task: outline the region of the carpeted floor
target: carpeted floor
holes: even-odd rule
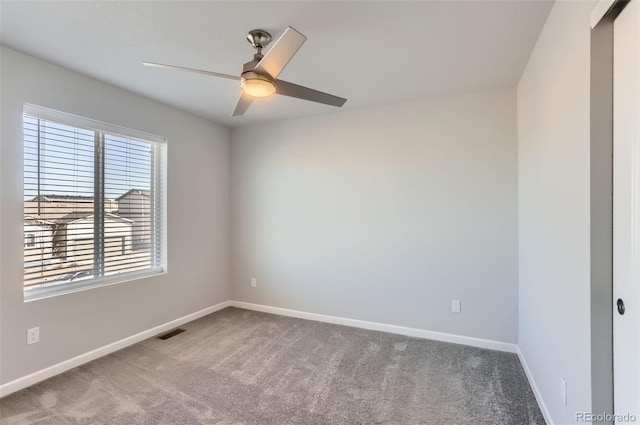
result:
[[[167,340],[150,339],[72,370],[0,400],[0,421],[2,425],[23,424],[159,425],[202,424],[236,425],[243,424],[399,424],[467,425],[498,424],[516,425],[545,424],[516,354],[507,353],[242,310],[228,308],[182,326],[186,331]]]

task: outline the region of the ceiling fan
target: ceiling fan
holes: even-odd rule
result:
[[[344,105],[346,99],[285,81],[276,79],[306,40],[306,36],[289,26],[266,54],[262,55],[262,50],[271,42],[272,38],[270,34],[263,30],[251,30],[247,35],[247,39],[257,51],[254,55],[253,60],[244,64],[241,75],[237,76],[209,71],[183,67],[143,61],[146,66],[175,69],[235,80],[239,80],[242,93],[232,116],[238,116],[243,114],[256,98],[263,98],[278,94],[316,102],[339,107]]]

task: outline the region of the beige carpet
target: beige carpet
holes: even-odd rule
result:
[[[545,424],[516,355],[458,345],[229,308],[182,326],[187,331],[167,340],[150,339],[70,371],[0,400],[1,425],[26,424],[158,425],[201,424],[399,424],[467,425],[498,424],[512,425]]]

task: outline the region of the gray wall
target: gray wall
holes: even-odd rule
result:
[[[517,201],[516,102],[514,89],[506,89],[301,119],[240,128],[232,131],[232,291],[235,300],[508,342],[517,341]],[[462,299],[462,314],[451,314],[451,299]],[[257,277],[257,288],[250,288],[250,277]]]
[[[533,377],[553,420],[559,424],[575,423],[575,412],[591,411],[591,328],[590,305],[591,290],[590,259],[590,34],[589,15],[595,3],[591,1],[577,2],[561,2],[555,3],[518,86],[519,260],[519,344]],[[563,405],[560,395],[560,377],[567,381],[568,406]]]
[[[228,264],[228,192],[229,133],[227,129],[106,84],[2,47],[1,79],[0,200],[0,327],[0,383],[4,383],[161,324],[229,299]],[[22,109],[25,102],[168,137],[168,273],[160,276],[24,303],[22,285]],[[40,343],[27,347],[25,330],[40,325]]]

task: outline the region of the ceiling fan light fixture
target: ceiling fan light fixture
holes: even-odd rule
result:
[[[271,81],[255,78],[257,79],[243,79],[241,83],[241,87],[244,93],[252,97],[257,98],[265,98],[270,96],[274,94],[276,90],[275,85]]]

